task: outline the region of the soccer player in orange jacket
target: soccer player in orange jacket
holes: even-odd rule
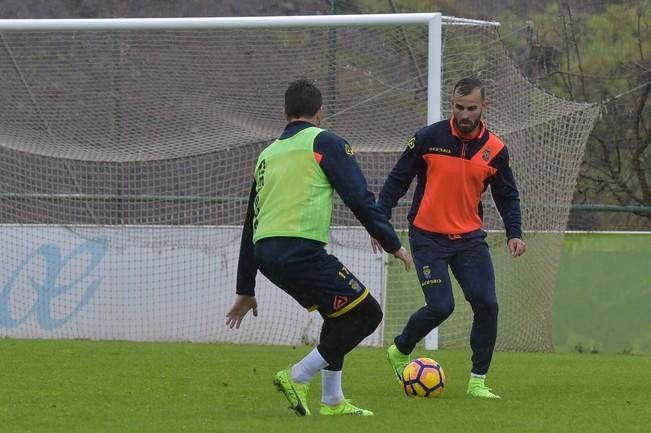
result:
[[[490,186],[494,201],[504,223],[510,254],[516,258],[525,252],[526,246],[522,238],[519,192],[510,166],[508,150],[500,138],[487,129],[481,118],[486,102],[483,84],[477,78],[466,78],[459,81],[453,89],[452,117],[426,126],[416,133],[388,176],[379,195],[378,203],[390,219],[392,209],[409,188],[414,177],[418,179],[408,217],[410,244],[415,267],[427,304],[412,314],[403,330],[394,340],[387,353],[391,366],[399,377],[416,344],[449,317],[455,307],[448,267],[452,270],[473,310],[474,317],[470,339],[472,354],[472,370],[467,392],[473,397],[500,398],[485,385],[485,378],[490,365],[497,335],[498,303],[496,297],[494,269],[482,225],[482,211],[481,194]],[[373,250],[380,247],[373,239]]]

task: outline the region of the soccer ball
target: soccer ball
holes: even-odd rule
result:
[[[426,357],[421,357],[411,361],[405,368],[402,375],[402,383],[404,391],[408,396],[431,397],[437,397],[443,392],[445,384],[445,375],[443,369],[437,361]]]

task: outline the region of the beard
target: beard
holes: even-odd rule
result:
[[[480,114],[475,121],[472,121],[468,120],[462,123],[455,117],[454,119],[455,125],[459,131],[465,134],[472,132],[479,125],[481,118],[481,112]]]

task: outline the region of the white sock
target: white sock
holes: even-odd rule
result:
[[[345,399],[342,390],[342,371],[333,371],[325,369],[321,371],[322,385],[322,402],[331,406],[335,406]]]
[[[314,376],[318,372],[328,365],[316,348],[315,348],[306,356],[300,361],[292,366],[291,370],[292,380],[297,383],[304,384],[310,382]]]
[[[476,374],[471,372],[471,378],[474,378],[485,379],[486,377],[485,373],[484,375]]]

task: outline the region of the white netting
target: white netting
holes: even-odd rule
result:
[[[304,312],[284,294],[259,278],[260,319],[248,319],[244,331],[228,332],[222,319],[233,298],[239,239],[254,163],[259,151],[279,134],[283,127],[283,93],[289,81],[302,76],[316,79],[325,96],[327,126],[350,141],[375,193],[412,134],[426,123],[427,89],[427,28],[417,25],[345,28],[255,29],[170,32],[16,32],[0,34],[0,238],[4,247],[0,257],[0,337],[163,339],[297,344],[317,339],[320,319]],[[500,349],[543,350],[551,349],[551,306],[562,237],[584,145],[596,113],[596,107],[557,99],[531,86],[513,67],[491,26],[455,25],[443,20],[443,113],[447,114],[450,87],[461,77],[475,73],[486,83],[490,106],[485,118],[508,145],[522,196],[524,229],[535,234],[528,236],[529,253],[516,261],[507,258],[503,235],[491,236],[501,304]],[[333,231],[331,248],[386,304],[385,326],[366,341],[377,346],[400,330],[409,314],[423,302],[417,281],[371,254],[368,240],[349,210],[337,204],[332,223],[344,228]],[[466,344],[471,314],[457,291],[457,311],[441,330],[441,345]],[[500,220],[486,195],[486,229],[502,230]],[[394,225],[404,230],[409,200],[394,213]]]

